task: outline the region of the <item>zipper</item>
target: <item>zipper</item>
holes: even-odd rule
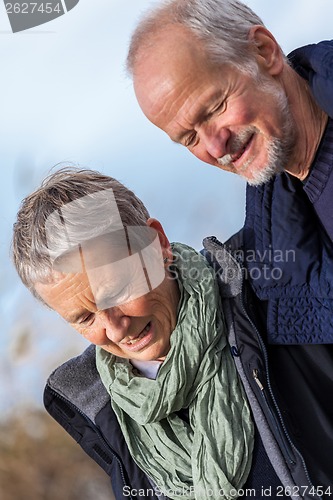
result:
[[[255,368],[252,371],[253,377],[260,390],[261,397],[264,399],[265,405],[268,409],[271,417],[274,423],[275,428],[279,434],[279,438],[280,447],[282,444],[283,451],[289,462],[293,465],[296,463],[294,458],[292,457],[291,450],[292,446],[289,441],[286,442],[286,436],[284,436],[282,432],[280,423],[275,414],[271,409],[271,405],[267,397],[264,386],[259,377],[259,370]]]
[[[47,386],[51,392],[56,398],[61,400],[72,409],[81,415],[89,424],[93,426],[96,433],[99,438],[105,445],[110,451],[112,456],[115,458],[119,465],[124,487],[129,487],[131,492],[131,486],[127,484],[124,474],[122,462],[118,456],[107,443],[102,435],[96,426],[93,422],[83,411],[70,401],[68,400],[57,392],[49,385]],[[128,496],[130,500],[134,500],[132,496]]]
[[[282,427],[290,447],[294,449],[294,446],[283,421],[281,412],[278,406],[274,397],[270,382],[268,371],[268,357],[267,353],[266,348],[258,331],[256,327],[246,311],[243,300],[243,292],[241,295],[241,301],[242,309],[247,318],[254,330],[256,334],[262,352],[264,357],[264,360],[266,375],[267,388],[275,409],[278,415],[279,419],[278,421],[274,411],[271,407],[270,401],[268,401],[263,383],[259,380],[259,370],[254,369],[252,375],[255,381],[261,390],[262,397],[265,402],[268,409],[274,421],[275,427],[279,430],[279,434],[282,435],[280,429]],[[291,459],[291,464],[295,464],[295,460]],[[291,452],[288,452],[289,457]],[[285,440],[283,437],[283,443]]]
[[[264,387],[261,382],[259,378],[259,373],[258,369],[253,369],[252,371],[253,377],[258,386],[261,391],[264,391]]]
[[[243,299],[244,287],[243,288],[244,280],[244,264],[241,256],[236,253],[236,257],[235,258],[233,252],[232,255],[240,266],[242,270],[243,277],[242,284],[242,291],[240,295],[240,299],[242,310],[255,332],[262,352],[263,353],[266,372],[266,379],[270,401],[265,392],[265,388],[262,382],[259,378],[259,369],[253,368],[252,375],[258,387],[259,387],[261,396],[265,404],[265,406],[268,410],[275,427],[280,437],[279,441],[283,448],[287,458],[292,466],[296,463],[294,458],[291,456],[293,455],[292,450],[296,449],[293,445],[290,437],[284,424],[281,413],[275,400],[271,386],[268,373],[268,358],[266,348],[256,327],[246,311]],[[213,242],[215,246],[223,246],[216,237],[211,237],[209,241]],[[305,467],[304,460],[302,458],[303,465],[308,478],[307,471]],[[270,399],[273,403],[273,405],[271,404]],[[276,413],[277,413],[279,418],[278,419]]]

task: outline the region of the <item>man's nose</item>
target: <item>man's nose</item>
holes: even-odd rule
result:
[[[100,317],[101,325],[103,328],[108,339],[115,343],[119,343],[127,337],[131,321],[130,317],[124,314],[119,307],[115,306],[105,310],[101,312]]]
[[[219,159],[228,153],[227,148],[227,144],[231,134],[228,129],[223,127],[219,127],[215,124],[206,123],[202,125],[199,133],[200,135],[200,139],[209,155],[215,159]]]

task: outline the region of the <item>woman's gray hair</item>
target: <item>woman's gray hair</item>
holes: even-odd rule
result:
[[[146,226],[149,214],[145,206],[135,194],[114,178],[108,176],[92,170],[81,169],[73,167],[67,167],[54,172],[44,180],[39,188],[22,201],[13,230],[12,252],[14,264],[22,281],[37,298],[41,300],[34,288],[37,282],[44,283],[51,280],[55,258],[63,252],[70,250],[70,245],[76,246],[85,241],[124,227],[133,226]]]
[[[131,39],[127,60],[127,71],[133,77],[134,69],[139,57],[144,57],[145,50],[154,45],[154,38],[158,33],[172,25],[180,25],[191,31],[195,37],[202,41],[212,62],[217,63],[230,63],[242,71],[257,76],[257,67],[250,51],[251,44],[248,37],[251,27],[258,25],[264,26],[263,22],[248,6],[237,0],[165,0],[162,4],[144,16],[134,32]]]

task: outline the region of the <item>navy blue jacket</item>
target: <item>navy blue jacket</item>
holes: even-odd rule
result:
[[[285,172],[262,186],[256,187],[247,186],[246,217],[243,234],[244,240],[244,261],[248,270],[252,286],[258,298],[262,301],[267,301],[267,320],[268,342],[272,344],[318,344],[333,343],[333,142],[333,120],[329,119],[327,127],[309,175],[305,184]],[[326,41],[296,50],[290,55],[291,61],[297,71],[309,81],[314,96],[322,108],[333,118],[333,42]]]

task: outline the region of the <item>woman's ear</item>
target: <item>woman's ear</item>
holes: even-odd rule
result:
[[[147,221],[147,226],[152,228],[153,229],[158,233],[159,239],[161,245],[163,256],[163,258],[168,258],[170,262],[171,260],[172,262],[172,252],[170,244],[168,239],[165,233],[162,225],[158,220],[153,218],[149,218]]]
[[[249,41],[253,48],[258,65],[262,69],[272,76],[278,76],[283,70],[285,63],[282,51],[280,47],[271,32],[261,25],[256,25],[250,29],[248,37]]]

